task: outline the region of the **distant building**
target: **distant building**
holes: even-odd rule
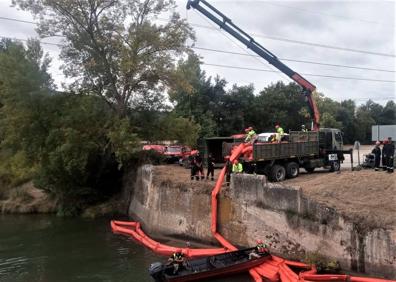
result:
[[[372,141],[376,141],[378,140],[382,141],[388,138],[388,137],[392,137],[392,140],[396,141],[396,125],[373,125],[372,128]]]

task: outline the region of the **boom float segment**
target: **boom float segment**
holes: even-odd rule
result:
[[[130,236],[135,240],[159,255],[169,256],[175,252],[179,248],[174,246],[165,245],[153,240],[146,235],[141,229],[139,222],[134,222],[118,221],[112,220],[110,224],[113,232],[114,233]],[[185,248],[181,248],[183,253],[188,257],[192,257],[209,256],[223,253],[227,251],[225,248],[201,249]]]

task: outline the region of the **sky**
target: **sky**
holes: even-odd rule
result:
[[[280,58],[282,62],[316,86],[318,91],[337,101],[352,99],[358,104],[364,103],[369,99],[384,105],[388,100],[396,100],[395,66],[396,58],[396,1],[251,1],[209,0],[209,2],[268,50]],[[176,11],[192,25],[196,35],[195,51],[201,58],[202,68],[208,76],[219,76],[228,82],[228,89],[234,84],[241,85],[254,84],[256,94],[270,84],[281,80],[287,83],[292,80],[278,71],[270,65],[262,58],[258,57],[226,32],[221,30],[207,18],[194,9],[186,10],[186,0],[176,0],[177,6]],[[2,18],[11,18],[28,21],[35,21],[30,13],[11,7],[11,0],[0,0],[0,36],[22,39],[36,37],[35,25],[7,20]],[[50,71],[58,87],[63,83],[68,83],[59,68],[63,63],[58,59],[60,47],[43,44],[43,49],[53,58]],[[44,38],[41,42],[58,43],[60,38]],[[319,64],[343,65],[348,67],[338,67]],[[313,63],[294,62],[288,60],[308,61]],[[360,68],[380,69],[384,71],[361,69]],[[224,51],[241,54],[229,54]],[[160,20],[167,20],[165,15]]]

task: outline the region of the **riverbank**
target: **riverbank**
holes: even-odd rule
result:
[[[3,192],[0,199],[0,213],[7,214],[21,214],[44,213],[52,213],[56,212],[57,203],[56,199],[47,194],[43,191],[35,187],[32,182],[28,182],[22,185],[8,190]]]
[[[42,190],[35,187],[31,181],[24,184],[7,190],[0,194],[0,214],[42,214],[57,213],[58,203],[55,197],[53,197]],[[108,216],[126,215],[127,211],[125,201],[122,200],[121,194],[118,194],[107,201],[87,207],[82,211],[80,216],[86,218],[94,218]]]

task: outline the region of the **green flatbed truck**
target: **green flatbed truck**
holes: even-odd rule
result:
[[[304,168],[308,172],[312,172],[317,168],[322,167],[334,171],[340,170],[340,166],[344,159],[344,154],[351,154],[352,150],[343,151],[343,143],[342,134],[339,129],[326,128],[322,128],[318,131],[311,131],[307,132],[297,131],[291,131],[289,134],[289,140],[278,143],[272,143],[266,142],[253,144],[253,158],[245,156],[241,158],[244,163],[244,171],[250,173],[265,174],[272,181],[281,181],[287,178],[293,178],[298,176],[300,168]],[[237,145],[241,142],[231,142],[227,140],[222,143],[222,157],[230,155],[232,147]],[[215,146],[212,140],[207,141],[207,153],[219,156],[219,145]],[[218,143],[221,138],[217,138]]]

